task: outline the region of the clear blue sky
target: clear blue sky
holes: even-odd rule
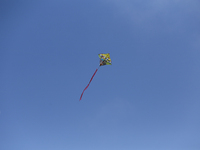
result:
[[[32,1],[12,0],[1,0],[0,5],[0,150],[7,150],[200,150],[200,0],[195,0],[76,0],[36,0]],[[85,92],[80,102],[79,97],[99,64],[98,53],[110,53],[113,65],[100,67],[90,86]]]

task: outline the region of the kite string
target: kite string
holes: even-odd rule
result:
[[[91,82],[93,79],[93,78],[98,70],[100,68],[98,67],[95,71],[88,84],[83,91],[80,97],[80,98],[79,102],[81,100],[84,92],[89,86]]]

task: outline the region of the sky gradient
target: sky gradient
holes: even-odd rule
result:
[[[200,33],[200,0],[154,0],[150,1],[144,0],[76,0],[37,0],[33,1],[13,0],[8,1],[2,0],[0,4],[0,136],[0,150],[7,150],[121,150],[200,150]],[[80,102],[79,97],[99,64],[98,53],[110,53],[113,65],[100,67],[88,89],[87,88]]]

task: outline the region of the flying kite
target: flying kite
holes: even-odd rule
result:
[[[79,102],[82,98],[83,94],[85,91],[89,86],[93,78],[98,70],[100,66],[108,65],[112,65],[111,64],[110,54],[108,53],[106,54],[98,54],[99,58],[100,58],[100,62],[99,66],[95,71],[88,84],[83,91],[80,97]]]

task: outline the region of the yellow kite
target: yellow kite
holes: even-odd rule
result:
[[[94,73],[90,80],[88,84],[83,91],[80,97],[80,98],[79,102],[81,100],[84,92],[89,86],[93,78],[98,70],[100,66],[108,65],[112,65],[111,64],[110,54],[108,53],[106,54],[98,54],[99,58],[100,58],[100,62],[99,66]]]

